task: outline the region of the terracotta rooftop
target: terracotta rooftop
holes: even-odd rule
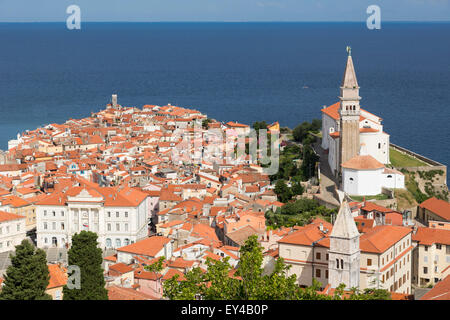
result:
[[[434,197],[431,198],[427,200],[426,200],[419,205],[419,207],[424,208],[430,211],[448,221],[450,221],[450,203],[443,200],[438,199]]]
[[[345,162],[341,165],[343,168],[347,168],[357,170],[371,170],[380,169],[385,167],[382,163],[376,160],[376,159],[369,155],[358,155]]]

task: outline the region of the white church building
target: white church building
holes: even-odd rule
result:
[[[382,193],[382,188],[404,188],[404,175],[400,172],[393,169],[387,168],[373,157],[369,155],[358,155],[342,164],[342,173],[343,191],[350,195],[377,195]]]
[[[351,195],[376,195],[381,193],[383,187],[390,188],[404,188],[404,177],[402,173],[385,167],[385,165],[390,163],[389,156],[390,135],[384,132],[381,118],[361,108],[360,103],[359,89],[350,49],[343,78],[340,88],[340,101],[328,107],[322,108],[322,147],[328,154],[328,163],[334,175],[341,178],[341,189]]]

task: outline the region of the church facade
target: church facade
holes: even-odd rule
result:
[[[340,88],[339,102],[322,109],[322,148],[328,152],[328,163],[334,176],[340,179],[342,190],[351,195],[377,195],[381,193],[383,188],[404,188],[404,175],[400,172],[384,166],[390,163],[389,156],[390,135],[384,132],[381,118],[361,108],[360,103],[359,88],[350,49],[342,82]]]
[[[367,154],[371,156],[383,164],[389,164],[389,134],[383,131],[382,119],[360,107],[359,87],[351,54],[349,53],[343,79],[340,88],[340,92],[339,101],[332,105],[322,109],[322,148],[328,151],[328,162],[333,173],[338,177],[341,173],[341,165],[360,153],[361,146],[364,146]]]

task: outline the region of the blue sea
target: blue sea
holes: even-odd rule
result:
[[[7,149],[7,141],[26,129],[34,129],[41,125],[89,116],[91,111],[98,111],[108,103],[112,93],[117,93],[121,105],[141,107],[145,104],[170,104],[197,109],[218,120],[225,121],[233,120],[249,124],[263,119],[268,122],[279,121],[282,126],[294,127],[301,122],[321,117],[320,108],[337,102],[347,54],[345,48],[350,44],[359,83],[362,107],[384,119],[384,130],[390,134],[392,142],[448,165],[450,157],[450,23],[384,23],[381,30],[367,30],[365,23],[84,23],[81,30],[67,30],[65,23],[34,23],[14,24],[2,23],[0,29],[0,149]]]

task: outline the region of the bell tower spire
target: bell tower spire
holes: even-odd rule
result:
[[[330,236],[329,265],[329,282],[332,288],[336,288],[342,283],[346,284],[346,288],[359,287],[360,265],[360,254],[359,239],[360,235],[358,231],[351,212],[347,200],[342,201],[339,211]]]
[[[344,163],[358,154],[360,146],[359,131],[360,105],[359,87],[351,54],[351,47],[347,46],[347,50],[348,54],[346,67],[340,88],[340,106],[339,110],[340,118],[340,128],[341,132],[340,141],[339,164]]]

